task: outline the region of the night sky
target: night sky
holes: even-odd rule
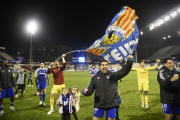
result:
[[[26,29],[29,21],[33,20],[37,22],[38,28],[36,32],[33,36],[33,46],[66,45],[73,47],[75,49],[80,49],[84,46],[90,46],[90,43],[93,43],[96,39],[100,38],[104,35],[106,28],[111,21],[114,16],[121,10],[122,6],[129,6],[137,11],[135,12],[139,18],[138,22],[138,26],[139,30],[158,18],[159,17],[175,7],[180,4],[180,0],[125,0],[115,0],[117,1],[109,0],[84,0],[80,1],[72,0],[59,0],[58,2],[54,2],[54,0],[51,0],[51,2],[35,1],[28,2],[24,1],[18,2],[1,2],[1,35],[1,42],[0,47],[21,47],[30,46],[30,33],[28,33]]]

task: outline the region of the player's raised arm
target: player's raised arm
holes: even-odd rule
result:
[[[127,58],[128,59],[126,64],[125,65],[122,69],[118,71],[113,73],[110,77],[111,80],[116,81],[117,81],[122,78],[126,76],[130,71],[132,67],[133,61],[133,56],[129,55]]]
[[[152,67],[147,67],[147,70],[151,70],[157,68],[158,64],[160,61],[158,58],[156,61],[156,64]]]
[[[132,68],[130,69],[136,71],[138,69],[136,68]]]
[[[66,63],[65,58],[66,54],[63,54],[62,57],[63,62],[63,66],[60,67],[60,70],[63,71],[66,67]]]

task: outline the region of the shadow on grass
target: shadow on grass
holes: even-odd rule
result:
[[[126,115],[130,117],[129,118],[128,120],[164,120],[164,115],[160,112],[156,113],[148,112],[142,115]]]
[[[152,104],[149,106],[152,107],[159,105],[157,104],[160,104],[160,99],[155,99],[153,100],[152,100],[148,103]]]
[[[86,120],[92,120],[93,118],[93,116],[89,116],[84,119]]]
[[[82,103],[81,107],[85,106],[88,107],[86,106],[90,106],[94,105],[94,101],[93,103],[91,102],[83,104]]]
[[[129,90],[125,92],[122,92],[122,94],[126,94],[133,93],[137,92],[136,88],[135,90]]]

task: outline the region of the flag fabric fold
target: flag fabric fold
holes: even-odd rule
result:
[[[122,62],[126,59],[128,55],[131,55],[137,46],[139,38],[139,33],[137,25],[137,21],[138,17],[135,12],[136,11],[127,6],[123,6],[123,7],[115,16],[107,27],[106,32],[105,30],[105,35],[99,39],[96,40],[93,44],[93,45],[83,51],[87,52],[92,53],[112,63],[116,63],[118,64]]]

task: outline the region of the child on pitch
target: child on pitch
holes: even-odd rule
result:
[[[31,69],[28,73],[28,86],[26,87],[29,87],[30,86],[29,81],[31,82],[31,86],[33,87],[32,76],[32,74]]]
[[[77,112],[79,111],[80,107],[79,108],[80,96],[81,95],[79,91],[78,92],[78,87],[75,85],[71,87],[70,92],[73,97],[73,99],[74,99],[76,104],[74,108],[74,105],[72,108],[73,112],[72,113],[75,119],[76,120],[78,120],[76,113]]]
[[[23,97],[23,92],[25,91],[26,77],[26,73],[24,72],[24,68],[21,68],[21,71],[17,73],[16,79],[18,87],[18,90],[22,89],[21,90],[21,97]],[[16,95],[18,91],[16,91],[15,93]]]
[[[73,106],[75,106],[75,102],[72,95],[69,93],[68,88],[69,87],[66,87],[62,88],[62,93],[59,98],[56,102],[56,105],[59,106],[59,112],[62,116],[61,120],[71,120],[71,117],[70,117],[73,110],[72,109]]]

